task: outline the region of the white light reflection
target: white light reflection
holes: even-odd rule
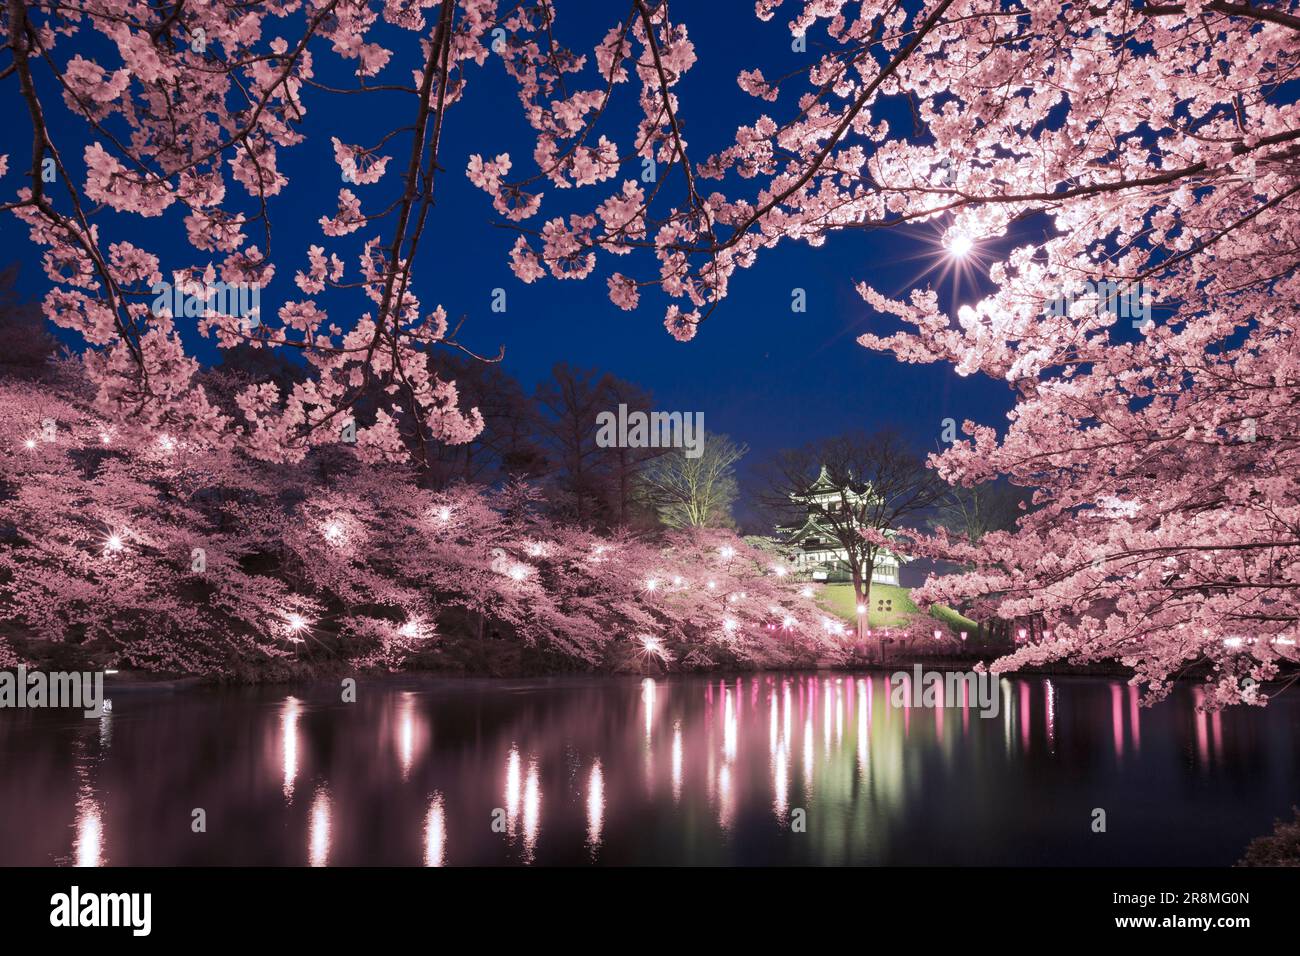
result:
[[[507,760],[505,793],[506,827],[507,839],[513,843],[518,832],[518,822],[522,814],[523,846],[522,860],[526,863],[532,862],[540,825],[541,790],[538,763],[535,757],[529,756],[525,773],[518,746],[512,744]]]
[[[721,768],[718,776],[719,798],[719,825],[724,829],[730,829],[734,816],[734,797],[730,767],[724,764]]]
[[[520,755],[517,747],[512,745],[507,758],[505,791],[504,796],[506,815],[507,837],[513,841],[516,820],[517,820],[522,797],[522,786],[521,763]]]
[[[283,767],[283,792],[286,800],[293,800],[294,784],[298,769],[298,720],[301,713],[301,703],[296,697],[290,696],[284,700],[281,710],[282,757]]]
[[[642,697],[644,704],[645,735],[648,741],[652,736],[654,712],[656,696],[656,682],[651,678],[645,678],[642,682]]]
[[[783,724],[783,738],[788,749],[791,737],[792,715],[792,708],[790,684],[789,680],[784,681]]]
[[[103,712],[99,719],[99,741],[101,749],[106,750],[111,746],[112,740],[112,713],[111,700],[105,699],[102,708]]]
[[[440,867],[445,864],[446,852],[446,836],[445,815],[442,794],[434,792],[426,819],[425,832],[425,853],[424,858],[426,867]]]
[[[681,721],[675,721],[674,730],[672,744],[671,766],[673,795],[675,803],[680,800],[682,788],[683,766],[683,745],[681,725]]]
[[[724,688],[724,735],[723,752],[728,762],[735,760],[737,749],[738,721],[730,688]]]
[[[327,867],[331,841],[331,806],[327,789],[322,785],[317,791],[312,805],[309,832],[309,861],[311,867]]]
[[[587,844],[594,858],[600,846],[605,804],[603,774],[600,761],[597,757],[592,767],[588,787],[587,810],[588,823],[587,832]]]
[[[406,691],[402,696],[401,710],[399,715],[398,734],[398,752],[402,778],[408,778],[414,762],[416,748],[417,728],[417,718],[415,708],[415,696]]]
[[[1051,680],[1045,680],[1046,698],[1046,726],[1049,749],[1054,750],[1055,737],[1056,703],[1056,695],[1054,686]]]
[[[82,786],[76,804],[76,836],[74,844],[75,867],[102,867],[105,863],[103,856],[103,832],[102,809],[89,786]]]
[[[524,788],[523,813],[524,862],[532,863],[540,826],[540,812],[541,796],[538,767],[535,758],[530,760]]]

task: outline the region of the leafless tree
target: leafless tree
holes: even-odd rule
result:
[[[23,301],[16,290],[19,268],[16,263],[0,270],[0,373],[25,377],[37,377],[42,374],[49,360],[58,349],[60,343],[46,330],[44,314],[36,303]]]
[[[639,526],[649,528],[655,525],[654,509],[648,505],[645,490],[645,472],[648,465],[659,458],[670,453],[677,454],[676,450],[656,447],[626,447],[618,445],[604,450],[600,467],[606,476],[606,490],[605,497],[609,511],[609,523],[613,526],[628,528]],[[603,410],[614,411],[621,405],[626,405],[629,411],[650,411],[653,405],[652,395],[641,387],[607,374],[602,382],[606,405]]]
[[[552,510],[583,525],[606,528],[652,524],[652,515],[638,507],[645,499],[640,476],[648,461],[666,451],[660,448],[600,447],[597,443],[597,416],[602,412],[615,412],[621,403],[630,411],[649,411],[653,400],[646,390],[598,370],[581,370],[559,362],[552,370],[552,378],[538,386],[536,393],[540,431],[549,461],[547,482],[550,487]]]
[[[552,509],[586,526],[592,523],[599,505],[601,487],[599,464],[602,450],[596,444],[595,417],[606,405],[603,393],[603,377],[597,370],[579,370],[562,362],[553,366],[551,379],[539,384],[535,394],[540,415],[539,423],[549,462],[548,483],[556,493],[551,500]]]
[[[935,527],[944,527],[953,535],[963,537],[970,543],[975,544],[989,532],[1012,529],[1020,516],[1025,513],[1025,507],[1031,496],[1031,491],[1002,482],[990,482],[970,487],[950,486],[938,504],[931,524]]]
[[[661,521],[669,527],[733,527],[735,522],[730,511],[739,494],[734,465],[750,450],[743,444],[738,444],[724,434],[710,434],[705,440],[699,457],[692,458],[677,450],[654,459],[645,470],[644,479],[648,496],[658,512]]]

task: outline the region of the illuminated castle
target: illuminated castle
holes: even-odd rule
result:
[[[849,523],[861,527],[856,517],[858,507],[871,492],[856,492],[850,488],[836,486],[823,465],[816,481],[803,493],[789,496],[795,504],[806,507],[807,517],[802,525],[777,528],[786,537],[783,543],[797,571],[809,575],[813,580],[835,582],[852,580],[847,550],[841,545],[838,533]],[[899,557],[882,549],[876,555],[871,577],[873,583],[899,585]]]

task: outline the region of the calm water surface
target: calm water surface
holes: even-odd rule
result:
[[[0,711],[0,864],[125,865],[157,864],[398,865],[533,864],[1229,864],[1300,797],[1300,695],[1282,695],[1266,710],[1240,708],[1214,716],[1195,712],[1196,688],[1182,687],[1155,709],[1139,709],[1135,690],[1117,681],[1077,679],[1004,679],[998,717],[982,719],[976,707],[895,708],[883,674],[824,673],[727,678],[488,680],[362,680],[356,704],[342,704],[337,686],[115,693],[112,714],[92,721],[74,712]],[[1093,808],[1106,809],[1107,833],[1091,832]],[[191,830],[193,808],[206,810],[207,833]],[[791,830],[796,809],[805,811],[806,832]]]

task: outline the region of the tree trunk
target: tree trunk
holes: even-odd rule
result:
[[[870,605],[872,581],[872,571],[874,567],[874,553],[869,553],[864,563],[852,563],[851,567],[856,605],[864,608],[863,613],[857,615],[857,635],[859,641],[865,640],[869,627]]]
[[[856,613],[856,637],[859,642],[864,641],[868,627],[870,604],[871,577],[869,573],[864,576],[860,565],[850,564],[855,602],[855,613],[858,606],[864,609],[862,613]]]

